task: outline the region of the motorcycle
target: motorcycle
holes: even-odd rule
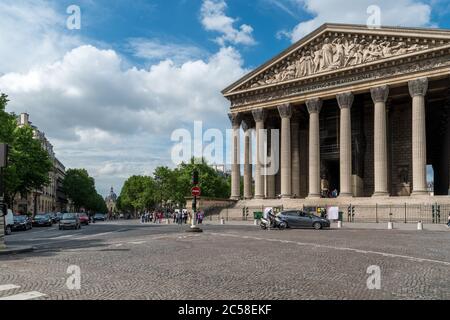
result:
[[[283,230],[287,228],[287,226],[286,222],[281,219],[277,216],[275,216],[269,215],[268,219],[262,218],[260,224],[261,229],[265,230],[270,229],[278,229]]]

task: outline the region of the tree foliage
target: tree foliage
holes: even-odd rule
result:
[[[66,195],[72,200],[77,211],[79,211],[81,207],[92,212],[107,213],[108,209],[102,196],[97,193],[95,186],[95,181],[88,173],[85,169],[68,169],[63,183],[63,188]]]
[[[5,170],[5,183],[6,197],[10,205],[16,194],[25,194],[33,190],[42,188],[50,183],[49,173],[52,169],[53,165],[47,152],[43,148],[39,140],[34,139],[33,129],[29,126],[18,127],[14,115],[9,114],[5,111],[8,100],[6,95],[2,94],[0,97],[0,128],[0,142],[10,144],[9,153],[8,166]]]
[[[159,167],[155,169],[153,177],[137,176],[130,177],[125,183],[118,199],[118,209],[122,211],[134,212],[143,211],[157,206],[161,207],[184,206],[187,198],[191,195],[192,179],[192,173],[195,168],[199,171],[200,185],[203,197],[218,198],[229,198],[230,194],[230,183],[228,178],[223,174],[210,167],[205,161],[192,159],[190,163],[183,163],[175,169],[171,169],[167,167]]]

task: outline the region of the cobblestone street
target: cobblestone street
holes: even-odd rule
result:
[[[25,233],[17,233],[7,238],[8,243],[14,245],[35,245],[36,251],[14,256],[0,256],[0,299],[13,296],[26,299],[276,299],[450,299],[450,232],[337,229],[320,231],[308,230],[262,231],[255,226],[205,225],[203,234],[188,234],[183,231],[187,228],[171,225],[142,225],[136,222],[114,222],[91,225],[79,231],[60,231],[56,229],[38,229]],[[68,276],[67,270],[72,264],[81,268],[81,290],[69,290],[66,284]],[[371,290],[367,289],[368,266],[379,266],[381,270],[381,290]]]

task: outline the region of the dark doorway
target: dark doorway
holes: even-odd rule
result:
[[[321,177],[322,183],[322,196],[327,197],[331,197],[334,190],[337,190],[339,195],[340,187],[340,173],[339,160],[324,160],[322,163]]]

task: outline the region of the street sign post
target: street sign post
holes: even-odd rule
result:
[[[199,186],[198,187],[199,181],[199,172],[195,169],[192,174],[193,179],[192,180],[193,188],[192,186],[191,193],[193,197],[192,208],[191,226],[190,229],[186,230],[186,232],[194,232],[199,233],[204,231],[196,225],[197,201],[197,197],[200,197],[201,193],[201,190]]]
[[[201,191],[200,187],[193,187],[191,190],[192,196],[195,197],[200,197],[201,195]]]

